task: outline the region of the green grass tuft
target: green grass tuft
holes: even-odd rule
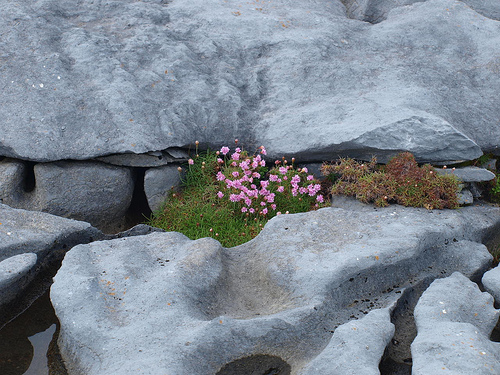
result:
[[[153,214],[147,224],[169,231],[181,232],[191,239],[210,237],[217,239],[224,247],[233,247],[246,242],[258,235],[268,220],[279,214],[303,212],[328,205],[317,201],[318,194],[294,194],[290,180],[301,177],[298,185],[304,189],[308,186],[319,183],[315,180],[308,180],[307,170],[294,168],[284,162],[276,162],[274,167],[269,170],[260,156],[250,155],[244,151],[237,151],[238,155],[236,160],[228,154],[225,158],[220,152],[209,151],[198,155],[184,167],[185,173],[180,191],[172,191],[161,210]],[[232,201],[230,197],[240,193],[240,189],[227,186],[227,179],[234,181],[240,179],[231,175],[235,172],[242,176],[244,171],[240,166],[245,160],[249,164],[258,161],[258,165],[250,168],[255,175],[252,182],[242,182],[248,189],[274,193],[272,199],[259,194],[251,200],[253,204],[249,205],[241,201]],[[270,181],[271,174],[275,179],[286,176],[286,181]],[[218,173],[224,174],[225,180],[217,179]],[[279,167],[284,168],[285,173],[279,173]],[[261,180],[267,187],[262,191]],[[278,186],[283,186],[283,191],[279,193]],[[265,154],[265,149],[261,147],[261,154]],[[256,189],[251,188],[251,184],[256,185]],[[219,198],[218,193],[224,196]]]

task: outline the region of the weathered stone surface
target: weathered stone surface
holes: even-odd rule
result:
[[[476,158],[484,151],[499,153],[500,128],[496,125],[500,110],[497,104],[500,91],[499,59],[496,46],[500,44],[497,0],[427,0],[404,6],[415,1],[357,1],[364,9],[361,13],[376,19],[382,13],[384,20],[376,25],[348,18],[352,10],[339,0],[327,1],[220,2],[215,0],[179,1],[124,1],[114,2],[42,0],[32,4],[17,0],[0,3],[0,59],[2,66],[0,101],[0,155],[46,162],[63,159],[86,159],[113,154],[142,153],[186,146],[198,139],[203,147],[219,147],[238,138],[248,146],[265,144],[271,157],[294,154],[299,159],[314,161],[329,160],[340,154],[366,158],[376,153],[381,161],[400,150],[412,151],[420,161],[466,160]]]
[[[473,195],[470,190],[466,189],[463,189],[458,195],[458,203],[461,205],[468,205],[472,204],[474,199]]]
[[[25,166],[23,162],[10,159],[5,159],[0,162],[0,203],[6,203],[14,201],[19,201],[24,193],[23,189],[25,172]]]
[[[87,243],[102,236],[101,232],[87,223],[58,217],[45,213],[15,209],[0,203],[0,273],[14,270],[11,263],[15,262],[17,268],[24,261],[26,266],[19,277],[15,279],[4,279],[9,285],[0,286],[0,327],[11,317],[11,311],[4,311],[5,306],[16,297],[44,270],[61,261],[65,252],[76,244]]]
[[[5,188],[2,202],[12,207],[47,212],[59,216],[86,221],[105,231],[119,231],[123,226],[126,212],[131,202],[134,185],[131,171],[127,168],[121,168],[97,162],[74,162],[39,163],[34,166],[34,189],[29,192],[24,192],[19,184],[21,178],[14,178],[12,183],[7,184],[7,188],[12,189],[11,195]]]
[[[0,262],[0,305],[3,305],[13,300],[26,284],[31,278],[27,277],[28,273],[33,269],[37,262],[37,255],[33,253],[22,253],[6,259]]]
[[[434,281],[428,289],[424,292],[417,305],[414,313],[418,334],[412,345],[412,351],[413,361],[412,374],[423,375],[444,373],[461,374],[495,374],[500,373],[500,344],[489,341],[489,336],[497,323],[500,311],[494,309],[492,296],[479,290],[478,286],[459,273],[455,273],[449,277]]]
[[[159,210],[166,200],[170,191],[179,187],[181,183],[181,177],[177,166],[163,166],[165,167],[151,168],[146,171],[144,179],[144,189],[150,209],[153,211]]]
[[[166,165],[175,162],[183,162],[188,160],[189,156],[184,150],[170,150],[170,152],[165,151],[161,152],[151,152],[143,154],[129,154],[113,155],[96,158],[96,160],[115,165],[133,167],[156,167]],[[176,155],[175,158],[172,154]]]
[[[379,366],[380,360],[387,345],[393,336],[394,332],[394,326],[391,322],[390,309],[381,309],[373,310],[360,320],[353,320],[337,328],[334,333],[331,340],[325,349],[302,370],[300,375],[315,375],[319,374],[326,375],[380,375]]]
[[[500,268],[498,266],[486,272],[483,276],[481,281],[486,291],[492,295],[497,303],[500,303]]]
[[[346,200],[340,207],[293,215],[281,215],[271,220],[257,238],[236,248],[224,249],[213,239],[190,240],[177,233],[159,233],[76,246],[67,255],[51,289],[51,298],[61,323],[60,349],[71,372],[88,374],[163,374],[167,371],[176,374],[213,374],[243,358],[255,358],[262,355],[281,360],[297,374],[310,363],[323,366],[320,355],[329,356],[329,351],[344,334],[341,329],[332,342],[335,329],[353,319],[363,317],[372,310],[389,308],[405,286],[415,285],[459,271],[475,279],[488,267],[491,257],[485,246],[477,243],[500,223],[499,208],[469,206],[460,210],[431,211],[394,206],[380,209]],[[386,319],[380,328],[384,333],[369,356],[371,369],[389,333]],[[355,365],[361,366],[362,358]]]
[[[378,23],[386,20],[389,12],[394,8],[413,4],[418,2],[422,2],[427,0],[399,0],[396,2],[392,0],[342,0],[346,7],[347,13],[349,17],[360,20],[372,23]],[[500,20],[500,4],[495,0],[461,0],[466,4],[480,14],[492,19]]]
[[[440,168],[435,168],[436,172],[442,175],[454,175],[463,182],[480,182],[489,181],[495,178],[495,174],[490,171],[486,169],[472,166],[467,167],[459,168],[448,168],[444,169]]]

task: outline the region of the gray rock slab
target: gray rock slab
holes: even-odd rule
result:
[[[170,191],[179,187],[181,183],[181,176],[178,170],[178,165],[166,166],[155,168],[150,168],[145,172],[144,181],[144,191],[150,208],[153,212],[160,209],[167,199]]]
[[[394,326],[391,322],[391,318],[390,309],[379,309],[370,311],[366,316],[359,320],[353,320],[337,328],[334,333],[330,342],[324,350],[314,359],[308,364],[304,370],[300,371],[300,375],[315,375],[319,374],[326,375],[380,375],[379,364],[385,349],[392,338],[394,333]]]
[[[468,206],[460,210],[431,211],[395,206],[383,209],[337,202],[340,207],[293,215],[281,215],[269,221],[260,235],[248,243],[229,249],[222,248],[218,242],[209,238],[193,241],[177,233],[158,233],[76,246],[67,254],[51,288],[51,298],[61,325],[59,340],[62,355],[71,372],[89,374],[162,374],[166,371],[176,374],[213,374],[238,360],[266,355],[280,360],[297,372],[319,357],[332,341],[332,336],[340,326],[364,317],[373,310],[388,308],[405,287],[460,271],[472,276],[485,271],[492,257],[479,241],[492,232],[500,220],[500,208]],[[388,321],[377,327],[384,333],[370,354],[370,368],[388,336]],[[341,329],[337,337],[345,337]]]
[[[33,269],[37,262],[37,255],[33,253],[23,253],[6,259],[0,262],[0,304],[4,304],[13,300],[22,289],[22,286],[26,286],[26,282],[31,279],[26,275]],[[15,285],[21,281],[22,285]]]
[[[116,232],[123,228],[126,212],[130,205],[134,187],[131,169],[112,166],[98,162],[64,161],[66,162],[42,163],[36,164],[33,171],[34,177],[34,186],[32,191],[26,192],[13,182],[19,182],[19,177],[7,186],[12,189],[13,193],[4,195],[3,202],[13,207],[46,212],[63,217],[86,221],[107,232]]]
[[[500,268],[498,266],[486,272],[483,276],[481,281],[486,291],[491,294],[498,303],[500,303]]]
[[[217,148],[238,138],[249,148],[264,144],[272,157],[292,154],[303,161],[324,161],[343,154],[366,159],[377,153],[381,162],[403,149],[413,152],[419,161],[469,160],[479,157],[482,151],[499,153],[500,128],[496,125],[500,112],[497,102],[500,90],[499,59],[496,46],[500,44],[496,1],[456,0],[402,1],[358,1],[364,8],[363,14],[382,12],[385,20],[376,24],[351,19],[345,5],[340,0],[291,2],[287,1],[233,3],[214,0],[178,1],[126,1],[114,2],[44,0],[32,4],[17,0],[1,3],[0,8],[0,58],[2,65],[0,100],[0,155],[45,162],[64,159],[86,159],[115,154],[134,153],[139,154],[192,144],[197,139],[203,147]]]
[[[392,9],[413,4],[419,2],[423,2],[427,0],[398,0],[397,2],[390,0],[344,0],[343,3],[345,4],[347,13],[351,18],[373,23],[378,23],[386,20],[389,13]],[[461,0],[466,4],[480,14],[491,19],[500,20],[500,4],[494,0]]]
[[[40,273],[61,261],[66,251],[77,244],[87,243],[102,236],[101,232],[87,223],[58,217],[45,213],[15,209],[0,203],[0,271],[2,282],[0,280],[0,327],[9,319],[12,311],[3,311],[9,302],[20,296],[23,291]]]
[[[184,162],[188,160],[189,155],[185,152],[175,150],[170,153],[165,151],[163,152],[151,152],[143,154],[129,154],[113,155],[96,158],[96,160],[115,165],[131,167],[156,167],[178,162]],[[172,153],[179,157],[174,157],[170,154]]]
[[[469,205],[473,203],[474,197],[470,190],[466,189],[463,189],[458,195],[458,201],[459,205]]]
[[[454,175],[463,182],[480,182],[489,181],[495,178],[495,174],[487,169],[471,166],[467,167],[459,168],[445,168],[447,169],[439,168],[435,168],[436,172],[442,175]]]
[[[64,248],[68,249],[76,244],[87,243],[99,238],[102,234],[99,230],[93,227],[88,223],[59,217],[45,213],[20,209],[15,209],[0,203],[0,213],[1,217],[0,232],[0,262],[13,256],[26,253],[35,253],[41,259],[56,248]]]
[[[8,204],[9,202],[21,200],[24,193],[23,189],[25,178],[25,165],[22,161],[10,159],[5,159],[0,162],[0,203]]]
[[[500,344],[490,341],[489,337],[498,320],[500,310],[496,310],[493,306],[493,297],[485,292],[481,292],[476,284],[472,283],[469,279],[457,272],[444,279],[434,281],[421,297],[418,302],[414,312],[418,334],[411,347],[413,361],[412,374],[423,375],[443,373],[458,374],[487,374],[500,373]]]

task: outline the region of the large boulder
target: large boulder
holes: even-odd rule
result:
[[[499,153],[500,128],[496,125],[500,112],[497,102],[500,92],[499,59],[495,49],[500,43],[498,23],[498,5],[495,0],[359,1],[365,15],[372,9],[382,17],[377,24],[352,19],[351,0],[322,1],[222,2],[217,0],[171,1],[155,0],[141,1],[127,0],[114,2],[43,0],[32,3],[16,0],[0,3],[0,58],[2,69],[0,99],[0,155],[45,162],[63,159],[86,159],[114,154],[135,153],[140,154],[189,145],[198,139],[203,146],[219,147],[238,138],[250,146],[264,144],[273,156],[294,154],[298,159],[316,161],[331,159],[342,154],[366,159],[377,153],[381,161],[400,150],[412,151],[421,162],[472,159],[481,155],[482,151]]]
[[[117,232],[125,227],[125,215],[131,203],[134,187],[133,175],[130,169],[97,162],[69,161],[48,163],[39,163],[30,168],[24,163],[14,160],[5,160],[0,162],[0,175],[2,179],[0,183],[0,201],[12,207],[46,212],[63,217],[86,221],[107,232]]]
[[[178,233],[158,233],[76,246],[67,254],[51,288],[51,298],[61,325],[59,346],[70,373],[101,374],[231,374],[231,369],[239,368],[241,373],[250,373],[255,363],[266,363],[270,367],[258,371],[265,373],[278,368],[298,374],[313,374],[315,368],[325,369],[351,330],[360,329],[359,335],[345,344],[348,348],[363,340],[370,348],[356,351],[350,364],[344,356],[336,371],[358,373],[363,366],[375,372],[384,347],[393,333],[388,311],[406,291],[457,271],[477,280],[488,267],[492,257],[479,241],[490,233],[500,221],[500,208],[468,207],[458,211],[432,211],[395,206],[379,209],[346,200],[336,202],[340,206],[301,214],[276,216],[253,241],[227,250],[212,238],[193,241]],[[379,314],[369,312],[381,308]]]

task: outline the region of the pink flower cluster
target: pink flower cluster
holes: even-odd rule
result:
[[[218,154],[223,154],[224,160],[218,159],[221,170],[217,173],[216,178],[221,184],[221,190],[216,195],[221,199],[225,197],[239,206],[241,212],[247,214],[254,214],[267,215],[279,209],[275,201],[281,194],[302,199],[302,197],[315,197],[315,201],[322,204],[324,197],[319,194],[321,187],[308,172],[306,168],[297,170],[283,162],[277,161],[272,169],[267,174],[266,162],[261,155],[267,155],[264,145],[260,147],[258,155],[251,155],[237,147],[231,155],[229,147],[223,146]]]

